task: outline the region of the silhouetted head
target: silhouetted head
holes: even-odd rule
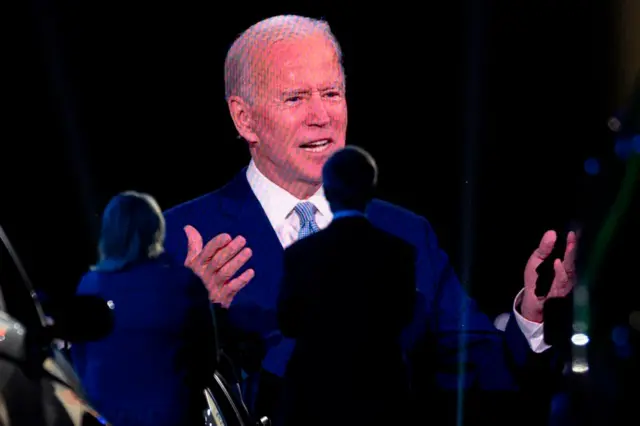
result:
[[[332,155],[323,167],[323,182],[325,195],[333,212],[348,210],[357,210],[363,212],[373,196],[377,181],[377,166],[372,156],[361,148],[350,145]]]
[[[147,194],[130,191],[119,194],[110,200],[103,214],[99,246],[99,261],[94,269],[100,271],[115,271],[137,262],[156,257],[162,253],[165,234],[165,222],[161,210],[154,198]]]

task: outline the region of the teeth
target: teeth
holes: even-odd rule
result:
[[[326,140],[322,140],[314,142],[307,144],[305,144],[305,147],[317,147],[322,146],[328,143],[330,141]]]
[[[308,144],[302,147],[307,151],[316,153],[324,151],[329,145],[329,141],[327,140],[322,140],[324,141],[319,141]]]
[[[326,147],[329,145],[321,145],[323,146],[309,148],[305,148],[305,150],[312,152],[321,152],[326,149]]]

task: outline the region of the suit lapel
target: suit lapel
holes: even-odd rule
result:
[[[283,248],[262,207],[252,191],[246,178],[246,167],[230,182],[223,192],[221,207],[230,225],[228,232],[232,232],[232,237],[242,235],[247,241],[247,246],[251,248],[253,252],[252,258],[248,261],[246,267],[240,270],[239,273],[249,268],[254,268],[255,276],[249,284],[237,294],[232,305],[245,308],[270,310],[275,308],[282,272]]]

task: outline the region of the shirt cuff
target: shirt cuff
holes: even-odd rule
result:
[[[543,323],[538,323],[530,321],[523,317],[519,312],[518,308],[522,301],[524,290],[523,288],[515,298],[513,308],[515,318],[518,325],[528,342],[531,349],[536,353],[541,353],[552,347],[544,342],[544,328]]]

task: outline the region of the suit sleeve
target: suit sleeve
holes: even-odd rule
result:
[[[296,253],[295,246],[292,246],[284,251],[284,255],[283,276],[277,302],[277,318],[279,327],[282,334],[286,337],[294,338],[298,336],[302,328],[303,322],[303,314],[305,311],[305,303],[304,290],[301,285],[301,272],[298,267],[298,262],[295,261]]]
[[[465,387],[473,387],[485,390],[514,390],[520,388],[523,383],[523,375],[531,365],[540,366],[541,358],[531,350],[525,337],[519,329],[515,321],[510,321],[504,333],[497,330],[487,316],[480,311],[477,305],[467,294],[457,277],[445,253],[439,248],[434,231],[425,219],[424,224],[426,236],[424,243],[419,249],[416,272],[417,276],[418,300],[416,304],[416,313],[407,333],[411,345],[424,341],[427,334],[436,349],[435,354],[437,368],[436,375],[439,387],[446,389],[454,389],[461,384]],[[545,355],[543,363],[548,371],[552,365],[552,351]],[[428,361],[433,362],[433,357]]]

